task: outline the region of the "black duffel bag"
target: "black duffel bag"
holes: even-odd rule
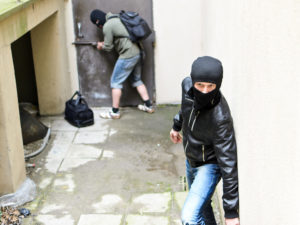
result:
[[[71,99],[66,102],[65,113],[65,119],[71,124],[77,127],[83,127],[88,126],[94,124],[94,118],[93,111],[89,108],[87,103],[86,101],[79,91],[76,91],[72,97],[71,98]],[[74,98],[77,94],[77,98],[75,100]]]

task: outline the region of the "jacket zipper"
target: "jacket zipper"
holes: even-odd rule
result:
[[[192,132],[195,124],[195,122],[196,120],[200,112],[201,111],[198,111],[194,119],[191,129]]]
[[[190,114],[189,120],[188,122],[188,126],[190,125],[191,119],[194,112],[194,106],[193,104],[192,110]],[[196,114],[191,128],[191,131],[193,131],[194,125],[197,118],[200,112],[199,110],[197,113],[197,116]],[[186,150],[188,146],[188,140],[185,146],[184,151],[186,154]],[[193,102],[194,102],[194,101],[188,98],[185,99]]]
[[[192,107],[192,110],[189,117],[188,126],[189,128],[189,126],[193,112],[194,112],[194,107]],[[186,150],[188,145],[188,139],[187,142],[185,146],[184,151],[186,154]],[[186,99],[191,101],[194,102],[193,100],[186,98]]]
[[[193,107],[189,118],[188,125],[189,126],[191,119],[194,109],[194,107]]]
[[[194,126],[198,116],[199,116],[200,112],[201,111],[198,111],[194,119],[192,126],[191,131],[193,131]],[[202,154],[203,162],[205,162],[205,152],[204,145],[202,145]]]
[[[202,154],[203,162],[205,162],[205,156],[204,158],[205,154],[205,148],[203,144],[202,147]]]
[[[186,152],[186,151],[188,144],[188,140],[184,149],[185,154]]]

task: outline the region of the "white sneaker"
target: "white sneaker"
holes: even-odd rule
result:
[[[113,112],[111,108],[109,111],[103,112],[99,114],[100,117],[104,119],[120,119],[120,111],[119,111],[116,113]]]
[[[154,113],[155,110],[154,110],[153,106],[147,107],[144,103],[144,105],[139,104],[141,105],[138,105],[138,109],[145,112],[150,113]]]

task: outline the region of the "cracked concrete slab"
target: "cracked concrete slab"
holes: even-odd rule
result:
[[[55,158],[56,159],[63,159],[67,153],[70,146],[74,138],[75,134],[75,132],[53,132],[52,137],[53,135],[53,140],[51,144],[50,142],[50,148],[48,152],[47,157],[48,159],[52,158],[51,159]]]
[[[176,192],[175,195],[175,200],[179,207],[180,207],[181,209],[184,204],[184,202],[187,196],[187,192]]]
[[[72,215],[66,215],[58,217],[54,215],[38,215],[36,219],[36,221],[43,224],[44,225],[56,225],[60,224],[67,225],[73,225],[74,223],[74,219],[70,216]]]
[[[58,210],[61,211],[63,210],[65,206],[63,205],[51,204],[47,205],[47,203],[40,211],[41,214],[51,214]]]
[[[94,214],[90,214],[88,215],[82,215],[80,218],[78,225],[90,225],[94,224],[101,225],[120,225],[121,223],[122,216],[120,215],[108,215]]]
[[[65,177],[57,178],[55,180],[53,186],[54,184],[54,188],[58,189],[62,189],[68,192],[69,192],[73,193],[75,186],[74,180],[73,179],[73,175],[71,174],[66,174]]]
[[[51,125],[51,130],[56,131],[77,131],[78,129],[78,128],[73,126],[67,122],[67,121],[62,118],[54,120],[52,120]]]
[[[76,135],[75,140],[74,138],[74,143],[77,144],[94,144],[103,143],[106,141],[108,134],[108,132],[106,131],[79,131]]]
[[[29,163],[36,163],[36,168],[28,170],[28,175],[36,182],[38,195],[34,201],[23,206],[32,210],[32,216],[24,220],[24,224],[39,224],[89,225],[93,224],[102,225],[180,225],[180,209],[186,193],[182,181],[185,174],[185,159],[182,145],[173,145],[169,139],[169,132],[172,126],[172,118],[179,110],[179,106],[163,106],[158,108],[154,114],[143,113],[133,108],[125,108],[121,110],[122,116],[120,120],[104,120],[98,117],[99,109],[95,109],[95,125],[84,128],[70,128],[62,116],[42,118],[55,128],[46,149],[38,156],[29,160]]]
[[[96,214],[97,213],[111,213],[115,212],[116,208],[118,208],[121,204],[124,205],[123,200],[119,195],[113,194],[106,194],[108,195],[104,195],[101,197],[101,201],[93,204],[92,206],[94,209]]]
[[[64,159],[49,158],[44,161],[46,161],[44,167],[45,165],[45,167],[48,172],[53,173],[55,174],[58,170],[63,160]]]
[[[62,164],[59,169],[60,172],[64,172],[72,170],[74,168],[76,168],[82,165],[86,164],[91,161],[93,161],[96,159],[88,158],[83,158],[79,159],[75,158],[76,159],[70,158],[66,158],[62,163]]]
[[[131,225],[167,225],[169,224],[168,219],[167,217],[159,216],[149,216],[133,215],[129,215],[126,219],[126,224]]]
[[[171,199],[171,194],[169,193],[152,193],[150,194],[145,194],[138,196],[137,197],[133,199],[133,207],[139,206],[138,207],[138,211],[141,213],[139,214],[148,213],[163,213],[167,211],[169,207],[169,203]]]
[[[102,149],[100,149],[100,147],[92,145],[76,144],[72,144],[69,148],[69,150],[66,155],[66,158],[72,159],[85,158],[90,158],[95,159],[99,158],[102,153]]]

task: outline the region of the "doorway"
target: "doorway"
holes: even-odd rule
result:
[[[30,103],[38,107],[38,100],[36,80],[34,66],[32,51],[31,41],[31,37],[30,32],[28,32],[22,36],[11,44],[11,48],[12,52],[15,75],[17,88],[18,100],[19,103]]]
[[[102,52],[91,46],[76,46],[77,50],[77,60],[79,79],[80,90],[91,106],[111,106],[111,98],[110,79],[113,68],[118,56],[116,52]],[[74,25],[76,33],[75,35],[77,41],[103,41],[103,32],[90,22],[90,12],[95,9],[100,9],[105,12],[119,13],[121,10],[136,11],[147,21],[150,27],[153,27],[152,6],[152,0],[130,0],[126,1],[118,0],[113,0],[109,1],[103,0],[88,0],[84,1],[78,0],[73,0]],[[146,58],[143,66],[142,79],[148,90],[151,100],[155,102],[154,64],[153,44],[154,40],[154,33],[143,42],[146,53]],[[124,85],[120,106],[136,106],[142,102],[135,88],[132,88],[127,80]]]

